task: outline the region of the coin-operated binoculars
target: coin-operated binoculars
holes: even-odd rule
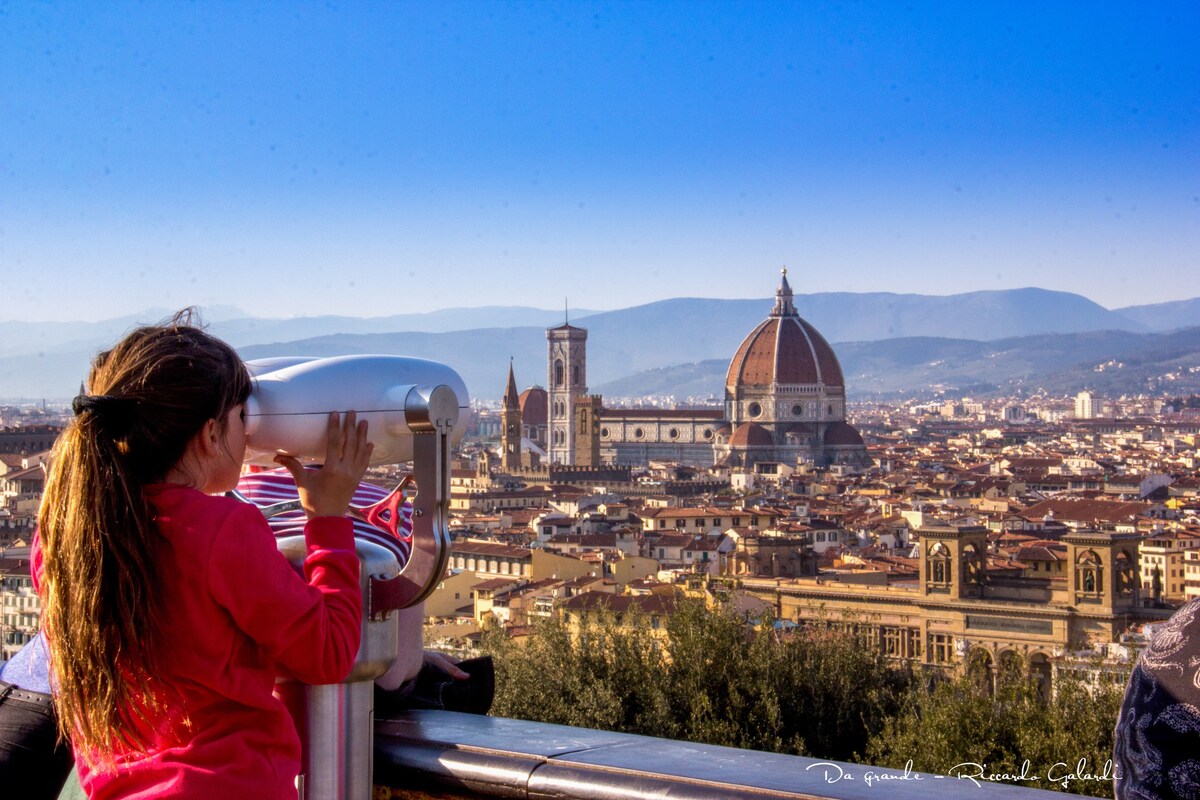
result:
[[[325,457],[329,413],[352,410],[368,422],[368,438],[373,444],[372,465],[411,462],[417,486],[410,555],[402,568],[390,549],[362,538],[356,539],[364,611],[361,644],[351,673],[342,684],[311,686],[282,679],[277,689],[293,713],[303,743],[300,800],[368,800],[372,792],[374,679],[384,674],[396,658],[398,642],[395,612],[423,601],[443,578],[450,552],[447,519],[450,490],[450,451],[466,429],[457,423],[470,404],[465,384],[451,368],[437,362],[400,356],[357,355],[328,358],[276,358],[248,362],[255,385],[246,404],[247,459],[249,464],[274,465],[273,457],[282,452],[315,464]],[[303,535],[279,538],[277,547],[301,573],[307,549]],[[371,510],[351,509],[352,515],[372,520],[371,514],[398,514],[395,503]],[[299,502],[285,502],[262,508],[267,516],[296,508]]]

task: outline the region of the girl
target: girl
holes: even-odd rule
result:
[[[231,347],[191,325],[191,312],[183,312],[164,325],[139,328],[93,362],[86,390],[72,404],[76,417],[56,443],[39,518],[40,552],[35,559],[60,727],[72,740],[82,784],[90,798],[295,798],[301,744],[289,714],[272,692],[276,676],[285,673],[309,683],[335,683],[347,676],[360,643],[361,598],[351,524],[343,515],[371,457],[365,422],[356,425],[353,412],[329,419],[327,459],[322,469],[309,472],[289,456],[276,459],[292,473],[308,518],[305,578],[298,576],[276,549],[270,529],[256,507],[216,495],[236,486],[245,450],[243,406],[252,384],[245,368]]]

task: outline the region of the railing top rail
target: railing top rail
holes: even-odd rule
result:
[[[398,787],[433,786],[475,797],[486,796],[564,800],[600,798],[631,800],[670,797],[674,800],[773,798],[796,800],[943,800],[1047,800],[1060,794],[1022,786],[1019,781],[987,780],[922,773],[540,723],[439,711],[410,711],[394,719],[376,722],[376,783]],[[962,768],[960,776],[976,774],[972,767]]]

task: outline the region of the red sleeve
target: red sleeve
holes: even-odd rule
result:
[[[237,625],[263,648],[267,655],[291,675],[309,684],[339,683],[349,674],[359,647],[361,633],[362,599],[359,581],[359,565],[349,518],[323,517],[308,521],[305,530],[307,549],[304,578],[300,577],[276,548],[274,535],[256,507],[244,504],[235,509],[217,531],[209,561],[209,586],[215,600],[229,611]]]

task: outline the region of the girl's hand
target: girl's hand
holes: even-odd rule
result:
[[[348,411],[342,423],[337,412],[330,413],[328,427],[327,452],[324,464],[319,470],[308,470],[294,457],[280,454],[275,457],[275,462],[285,467],[292,475],[298,491],[300,501],[309,519],[320,516],[343,516],[347,512],[350,502],[364,475],[374,446],[367,439],[367,420],[356,422],[356,412]]]

